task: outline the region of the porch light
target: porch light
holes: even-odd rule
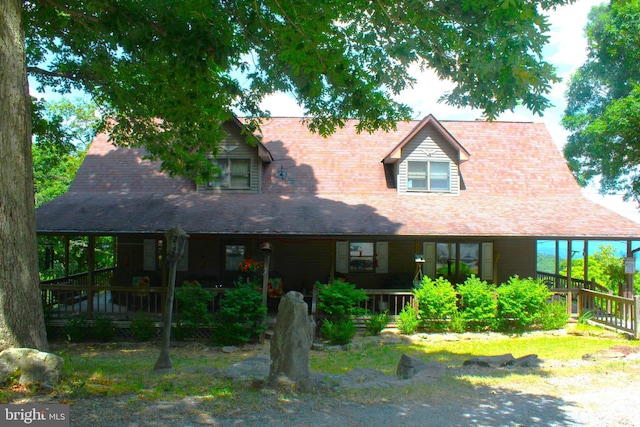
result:
[[[168,262],[177,262],[183,257],[186,243],[189,238],[188,234],[178,226],[173,228],[166,233],[165,236],[167,239],[167,258]]]

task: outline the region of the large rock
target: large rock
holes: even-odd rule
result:
[[[463,366],[467,366],[474,365],[484,367],[492,367],[494,368],[503,366],[515,360],[515,357],[511,354],[502,354],[504,355],[486,356],[480,356],[474,357],[463,362]]]
[[[534,354],[530,354],[516,359],[512,354],[503,354],[505,355],[489,356],[480,356],[474,357],[463,362],[463,366],[468,366],[472,365],[484,367],[498,368],[501,367],[539,367],[543,362]]]
[[[5,384],[11,376],[20,375],[18,382],[23,385],[38,384],[47,387],[52,387],[59,382],[63,363],[63,359],[56,355],[34,349],[26,348],[12,348],[0,352],[0,384]]]
[[[271,363],[268,381],[271,386],[279,387],[284,386],[295,386],[296,389],[307,390],[313,386],[309,369],[309,355],[314,338],[315,324],[308,314],[308,306],[300,292],[290,291],[282,298],[279,306],[273,335],[270,341],[270,347]]]
[[[437,362],[426,362],[415,357],[404,354],[403,353],[398,364],[396,372],[397,378],[403,380],[420,378],[424,379],[429,378],[438,378],[446,373],[446,366]]]

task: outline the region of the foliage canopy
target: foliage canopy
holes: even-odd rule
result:
[[[567,101],[563,124],[571,133],[564,151],[571,168],[580,183],[584,185],[594,178],[599,177],[602,192],[625,190],[627,198],[640,199],[640,174],[637,169],[640,164],[640,70],[640,47],[637,36],[640,31],[640,1],[633,0],[602,5],[592,9],[586,29],[589,45],[588,58],[573,76],[566,95]]]
[[[456,87],[442,98],[449,104],[482,108],[489,119],[520,104],[539,114],[550,104],[545,97],[556,77],[552,66],[542,60],[541,51],[547,40],[548,25],[544,11],[569,2],[565,0],[543,0],[530,2],[477,0],[429,2],[407,0],[388,2],[350,1],[309,2],[305,1],[278,1],[142,0],[71,0],[63,3],[55,1],[28,1],[23,4],[28,71],[40,84],[62,92],[75,88],[87,91],[101,108],[114,143],[146,147],[152,158],[163,160],[163,168],[173,174],[208,180],[215,172],[207,154],[216,153],[223,134],[221,124],[237,114],[258,118],[269,115],[259,107],[264,96],[279,91],[293,94],[305,109],[310,129],[326,135],[345,124],[345,118],[359,118],[359,131],[394,128],[394,122],[411,118],[411,109],[391,97],[412,86],[411,65],[434,69],[439,77],[453,81]],[[259,125],[259,119],[252,119],[250,128]]]

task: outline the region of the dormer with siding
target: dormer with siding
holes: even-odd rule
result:
[[[464,187],[460,170],[460,164],[469,159],[469,152],[430,114],[418,124],[383,160],[385,167],[390,175],[395,176],[395,185],[399,194],[424,193],[447,195],[458,195]]]
[[[242,132],[242,124],[236,119],[223,125],[226,135],[220,144],[220,148],[216,156],[211,156],[210,160],[218,164],[221,171],[218,179],[198,184],[198,192],[227,193],[260,193],[262,189],[262,178],[264,166],[273,160],[270,153],[260,141],[248,141],[248,138],[255,138]]]

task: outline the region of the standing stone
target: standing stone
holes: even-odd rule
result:
[[[278,312],[273,335],[270,341],[270,347],[271,363],[268,381],[270,385],[275,387],[290,386],[300,390],[308,390],[312,388],[309,366],[309,353],[314,340],[315,326],[308,313],[308,306],[300,292],[290,291],[282,298],[278,308]]]

